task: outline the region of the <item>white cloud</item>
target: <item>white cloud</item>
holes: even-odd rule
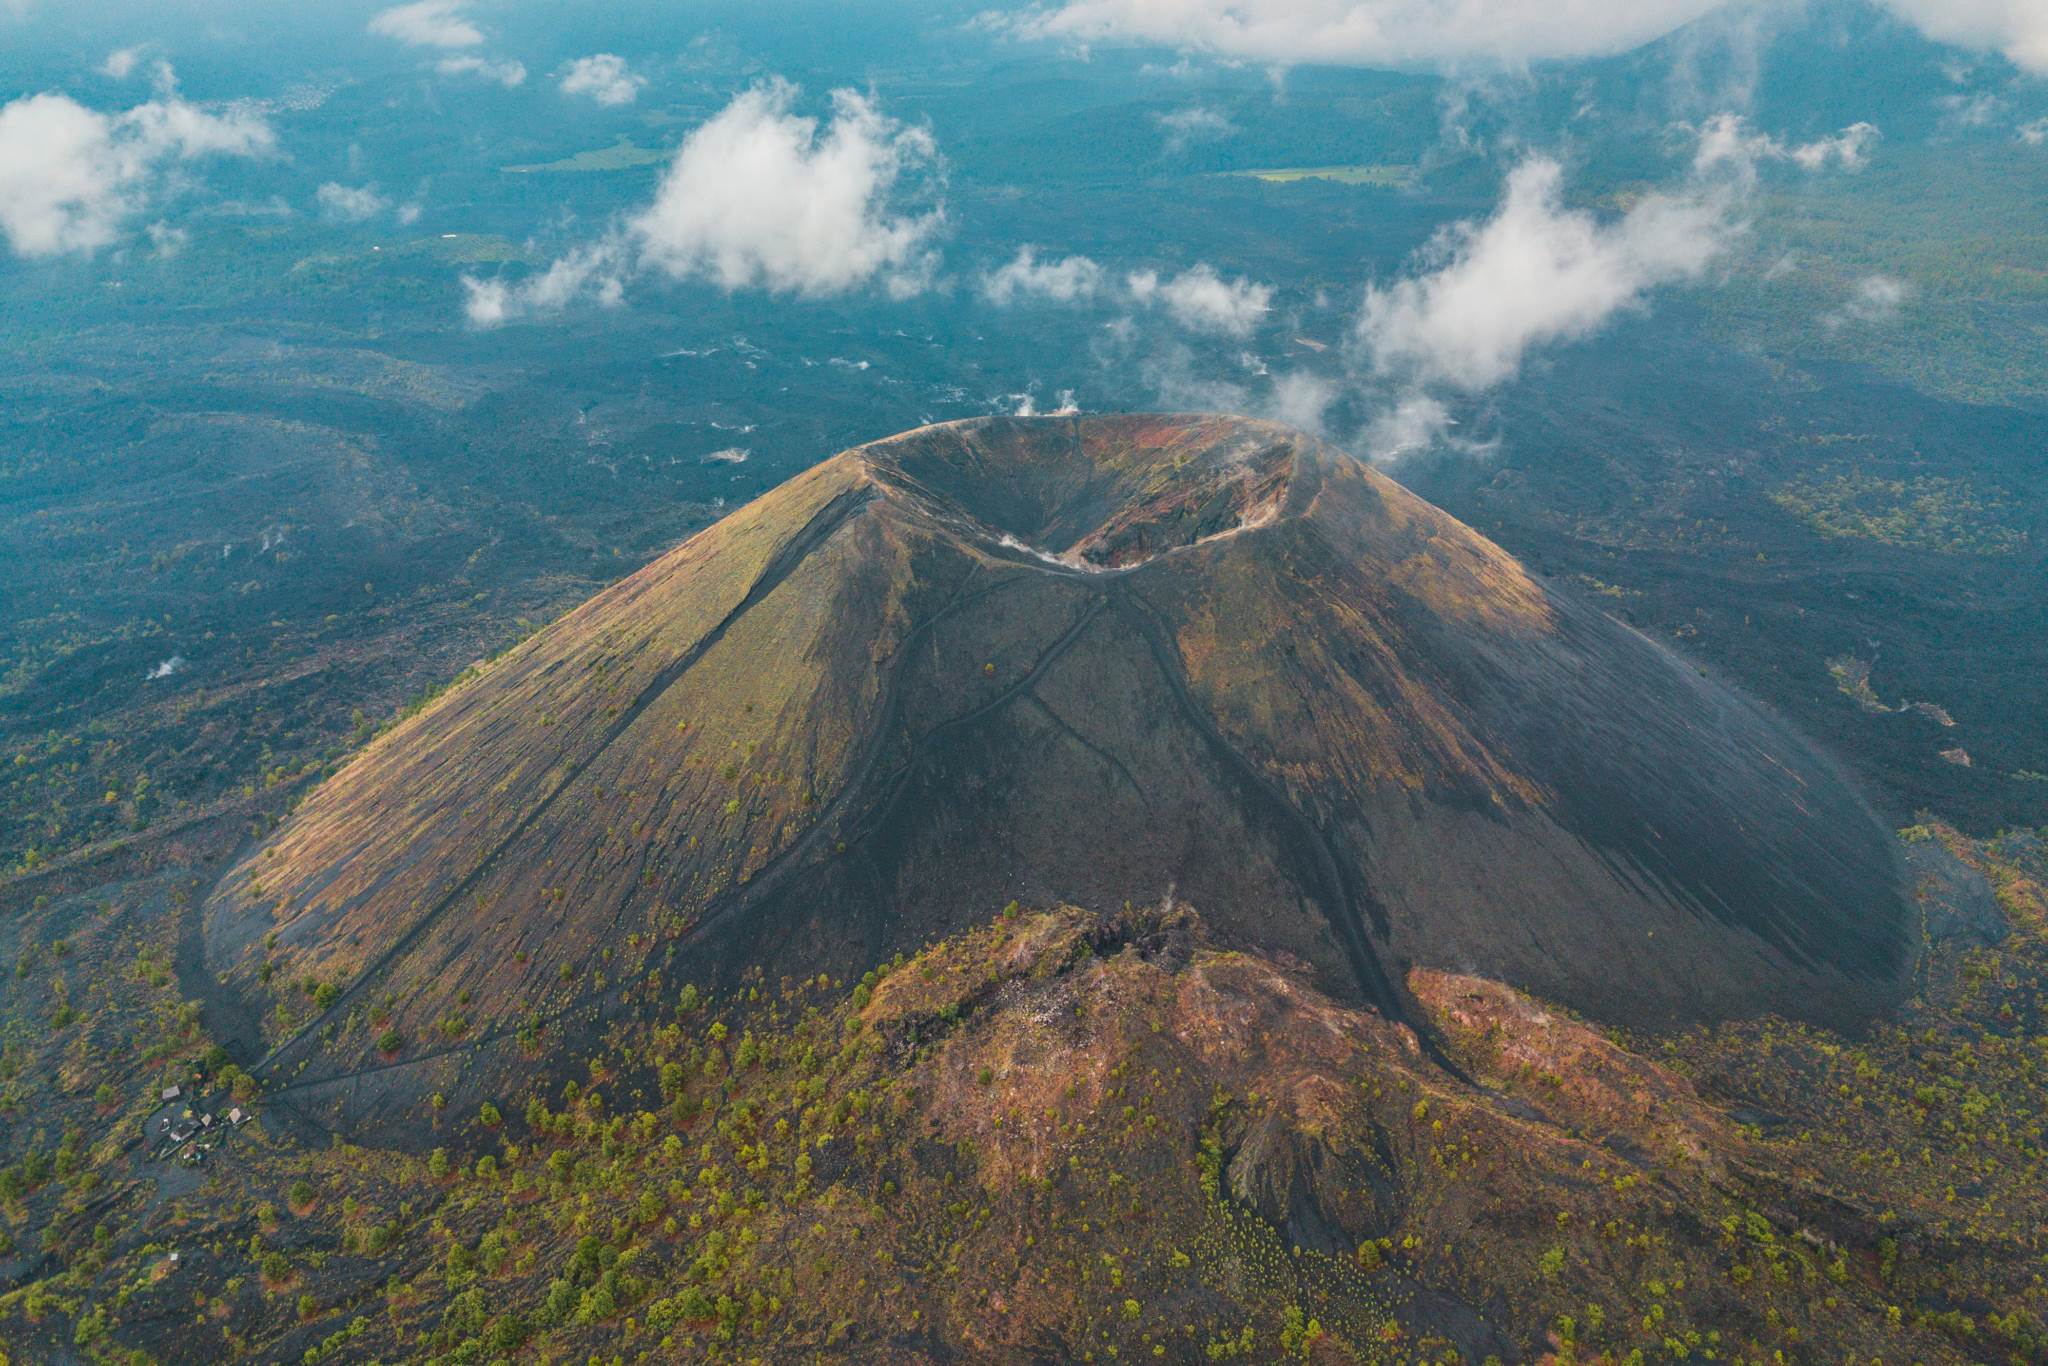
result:
[[[465,314],[471,324],[480,328],[495,327],[528,314],[559,311],[578,298],[587,296],[604,306],[617,306],[623,299],[622,252],[617,243],[609,241],[578,248],[553,263],[547,271],[515,283],[464,276]]]
[[[1455,422],[1446,406],[1440,399],[1420,390],[1409,390],[1390,407],[1379,412],[1368,425],[1364,439],[1367,452],[1374,460],[1391,460],[1434,445]]]
[[[1735,231],[1726,195],[1709,191],[1647,194],[1618,219],[1606,222],[1562,204],[1562,170],[1555,161],[1541,157],[1527,160],[1510,174],[1503,204],[1485,223],[1464,222],[1441,233],[1424,254],[1425,273],[1368,292],[1357,332],[1378,373],[1469,391],[1482,390],[1515,376],[1529,348],[1544,342],[1587,337],[1660,286],[1697,277],[1726,249]]]
[[[435,70],[444,75],[474,75],[497,83],[509,89],[517,87],[525,81],[527,72],[523,64],[513,59],[490,58],[472,54],[443,57],[436,63]]]
[[[1763,162],[1780,162],[1814,172],[1830,166],[1858,170],[1879,133],[1870,124],[1858,123],[1835,135],[1796,145],[1753,130],[1736,115],[1722,114],[1701,125],[1688,179],[1678,188],[1641,195],[1620,215],[1603,219],[1563,204],[1563,173],[1555,160],[1533,156],[1510,173],[1502,202],[1491,217],[1446,228],[1418,256],[1415,272],[1387,287],[1369,287],[1354,334],[1379,388],[1380,407],[1364,437],[1376,457],[1389,458],[1444,441],[1455,423],[1446,393],[1477,394],[1516,377],[1534,347],[1591,336],[1623,312],[1644,307],[1654,290],[1701,278],[1746,229],[1741,213]],[[1899,282],[1875,276],[1863,281],[1841,313],[1822,319],[1831,329],[1851,321],[1878,322],[1895,315],[1907,292]],[[1765,274],[1770,279],[1798,268],[1791,256],[1781,256]],[[1451,438],[1451,444],[1473,453],[1488,446]]]
[[[1833,137],[1820,139],[1788,148],[1790,159],[1805,169],[1817,170],[1826,166],[1831,160],[1845,169],[1858,170],[1866,163],[1869,147],[1880,135],[1876,126],[1867,122],[1857,122]]]
[[[1977,50],[1997,50],[2022,69],[2034,74],[2048,74],[2048,5],[2038,0],[1881,0],[1885,6],[1935,40]]]
[[[1166,148],[1169,153],[1181,151],[1195,141],[1227,138],[1238,131],[1223,113],[1200,106],[1193,106],[1155,116],[1157,122],[1167,133]]]
[[[418,0],[379,11],[369,20],[368,32],[414,47],[434,49],[447,53],[434,63],[437,73],[448,76],[474,76],[511,88],[521,85],[528,75],[525,66],[515,59],[492,57],[468,51],[485,43],[485,34],[465,13],[464,0]]]
[[[1860,278],[1851,297],[1839,312],[1825,315],[1822,322],[1832,330],[1853,323],[1881,325],[1895,320],[1912,290],[1905,282],[1878,273]]]
[[[368,32],[412,46],[457,49],[477,46],[483,43],[484,35],[463,13],[462,0],[418,0],[379,11],[368,23]]]
[[[1277,378],[1263,406],[1264,415],[1298,429],[1319,435],[1325,433],[1324,416],[1339,394],[1339,386],[1331,379],[1305,371],[1294,371]]]
[[[796,87],[778,79],[747,91],[683,139],[651,203],[601,240],[575,248],[538,275],[515,281],[464,276],[465,316],[474,327],[494,327],[519,317],[562,309],[581,297],[616,306],[631,273],[652,268],[674,279],[702,279],[730,290],[754,287],[812,297],[829,296],[877,282],[893,296],[905,297],[926,288],[939,263],[932,242],[944,220],[937,205],[917,211],[905,203],[938,180],[938,152],[928,132],[890,119],[856,91],[835,91],[828,122],[795,114]]]
[[[1134,303],[1162,305],[1177,322],[1191,330],[1241,337],[1249,335],[1270,310],[1271,288],[1245,279],[1225,280],[1208,264],[1200,264],[1164,282],[1156,273],[1144,270],[1127,275],[1126,284]]]
[[[1553,0],[1399,0],[1054,0],[1019,14],[994,17],[991,24],[1020,36],[1051,39],[1084,49],[1095,42],[1152,44],[1282,67],[1299,64],[1383,66],[1505,64],[1621,53],[1658,38],[1716,11],[1727,11],[1740,24],[1754,24],[1767,6],[1716,0]],[[1885,7],[1936,41],[1984,51],[1998,51],[2028,73],[2048,74],[2048,7],[2039,0],[1879,0]]]
[[[115,50],[110,53],[99,68],[100,74],[115,80],[125,80],[134,72],[144,52],[144,48],[138,45]]]
[[[1270,310],[1272,288],[1246,279],[1224,279],[1208,264],[1199,264],[1169,279],[1152,270],[1130,271],[1122,282],[1120,297],[1131,306],[1163,308],[1178,324],[1192,331],[1243,337],[1249,335]],[[1003,307],[1027,298],[1060,303],[1090,302],[1112,291],[1107,271],[1094,260],[1078,255],[1040,261],[1034,246],[1026,245],[1005,265],[980,277],[980,291],[989,302]]]
[[[1870,146],[1880,137],[1878,128],[1867,122],[1853,123],[1838,134],[1802,144],[1788,144],[1769,134],[1751,131],[1742,116],[1724,112],[1708,120],[1699,131],[1693,167],[1701,172],[1726,165],[1746,175],[1763,161],[1789,162],[1809,171],[1818,171],[1833,163],[1847,170],[1859,170],[1867,163]]]
[[[187,229],[159,221],[148,224],[145,230],[152,247],[151,255],[158,259],[169,259],[181,253],[189,243],[190,235]]]
[[[1994,94],[1985,92],[1972,95],[1954,95],[1939,97],[1933,103],[1943,111],[1943,124],[1955,128],[1975,128],[1986,127],[1998,119],[2004,108],[2004,101]]]
[[[1003,22],[1012,32],[1082,45],[1100,42],[1143,42],[1279,66],[1307,63],[1375,66],[1490,61],[1513,64],[1543,59],[1619,53],[1658,37],[1720,6],[1723,0],[1550,0],[1540,4],[1522,0],[1068,0]]]
[[[753,286],[814,297],[844,292],[879,279],[894,296],[913,294],[925,287],[936,264],[930,245],[943,220],[939,208],[915,212],[898,205],[899,198],[936,169],[937,149],[928,131],[900,124],[852,89],[832,92],[832,116],[826,124],[794,112],[797,88],[779,78],[743,93],[683,141],[650,206],[629,224],[643,261],[675,278],[702,278],[730,290]]]
[[[219,218],[286,219],[294,216],[295,211],[282,195],[273,195],[266,200],[254,201],[240,199],[225,200],[202,208],[194,212]]]
[[[1027,245],[1020,248],[1015,258],[1000,268],[981,277],[981,292],[991,303],[1005,306],[1024,296],[1065,303],[1086,300],[1096,296],[1104,283],[1104,271],[1095,261],[1079,255],[1040,262],[1033,246]]]
[[[316,199],[323,213],[331,219],[349,222],[361,222],[378,215],[389,207],[389,201],[372,186],[352,187],[328,181],[317,188]]]
[[[575,59],[561,79],[559,88],[564,94],[588,96],[600,105],[619,106],[634,102],[646,79],[630,71],[623,58],[610,54],[596,54]]]
[[[466,275],[461,279],[465,290],[465,315],[471,324],[480,328],[500,327],[522,310],[516,308],[513,291],[517,287],[498,280],[488,280]]]
[[[2014,134],[2020,142],[2031,146],[2038,146],[2048,142],[2048,116],[2017,127]]]
[[[24,97],[0,108],[0,231],[17,255],[28,257],[91,252],[116,240],[123,222],[144,207],[161,188],[162,171],[170,164],[214,155],[255,156],[275,146],[273,130],[259,114],[241,107],[214,113],[178,98],[168,68],[158,98],[112,116],[92,110],[63,95],[47,93]]]

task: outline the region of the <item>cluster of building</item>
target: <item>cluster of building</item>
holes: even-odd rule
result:
[[[147,1123],[147,1137],[156,1145],[151,1155],[154,1160],[174,1159],[185,1165],[199,1165],[227,1134],[255,1117],[240,1106],[230,1107],[223,1116],[188,1105],[174,1109],[184,1097],[181,1087],[173,1085],[164,1088],[159,1096],[163,1106]]]

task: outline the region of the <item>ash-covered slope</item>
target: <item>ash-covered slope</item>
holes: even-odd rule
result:
[[[1499,978],[1611,1021],[1657,1023],[1763,1010],[1846,1019],[1889,999],[1910,973],[1909,922],[1890,836],[1833,765],[1774,717],[1629,628],[1534,581],[1500,549],[1352,459],[1280,426],[1218,416],[988,419],[926,428],[839,455],[731,516],[572,613],[371,746],[224,880],[205,910],[209,965],[263,1014],[266,1079],[323,1109],[355,1114],[389,1089],[487,1092],[550,1036],[687,981],[853,973],[1015,899],[1112,907],[1174,893],[1201,905],[1219,937],[1297,955],[1339,991],[1402,1014],[1408,968],[1423,965]]]

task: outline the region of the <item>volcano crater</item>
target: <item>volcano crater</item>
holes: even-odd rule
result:
[[[506,1095],[557,1046],[688,981],[730,990],[781,977],[852,976],[1014,902],[1114,907],[1174,895],[1199,907],[1217,939],[1309,963],[1333,993],[1409,1018],[1408,975],[1420,966],[1497,978],[1609,1022],[1656,1027],[1770,1011],[1833,1024],[1865,1020],[1908,990],[1918,947],[1893,835],[1834,762],[1767,710],[1589,604],[1537,581],[1501,549],[1343,452],[1275,424],[1206,414],[982,419],[922,428],[827,459],[606,590],[370,744],[220,882],[204,907],[205,966],[264,1032],[243,1044],[276,1101],[357,1130],[408,1097]]]

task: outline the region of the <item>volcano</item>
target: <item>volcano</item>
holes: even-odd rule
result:
[[[1904,992],[1917,945],[1891,834],[1835,764],[1768,711],[1659,644],[1528,573],[1501,549],[1351,457],[1286,427],[1216,416],[1064,416],[941,423],[841,453],[758,499],[562,618],[372,743],[226,876],[203,910],[207,964],[262,1037],[244,1039],[273,1095],[360,1124],[404,1093],[490,1094],[569,1034],[693,983],[730,992],[753,981],[860,972],[1015,902],[1104,908],[1176,898],[1198,906],[1216,939],[1300,964],[1336,995],[1406,1019],[1410,971],[1422,966],[1501,980],[1603,1021],[1654,1027],[1769,1011],[1832,1024],[1864,1018]]]

